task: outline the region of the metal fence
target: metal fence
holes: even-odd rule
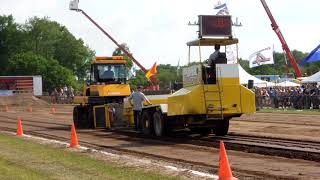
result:
[[[54,96],[55,95],[50,96],[46,94],[42,96],[37,96],[37,98],[38,98],[45,101],[50,104],[73,104],[73,98],[75,97],[71,96],[60,95]]]
[[[52,104],[72,104],[73,102],[73,97],[75,96],[63,95],[51,95],[49,101]]]
[[[302,95],[289,96],[291,95],[271,96],[262,96],[256,95],[256,108],[260,109],[265,108],[281,108],[286,109],[284,108],[293,109],[319,109],[320,103],[320,95],[308,95],[300,94]]]

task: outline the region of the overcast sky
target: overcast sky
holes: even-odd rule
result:
[[[212,15],[214,12],[213,7],[216,0],[111,0],[80,0],[79,7],[84,10],[118,41],[127,43],[131,51],[139,62],[149,69],[155,61],[159,64],[168,64],[177,65],[180,58],[180,64],[186,64],[187,60],[188,50],[186,42],[197,38],[197,27],[187,26],[189,21],[194,22],[199,14],[208,15]],[[31,17],[36,16],[42,17],[47,16],[67,27],[77,38],[81,38],[89,47],[95,51],[98,56],[111,55],[116,46],[108,39],[81,14],[73,11],[69,11],[69,0],[0,0],[0,14],[13,15],[17,22],[22,23]],[[294,0],[266,0],[291,50],[296,49],[305,52],[309,52],[315,48],[320,42],[320,23],[319,14],[320,0],[314,0],[302,1]],[[271,29],[270,22],[259,0],[226,0],[230,12],[235,20],[237,16],[244,26],[234,29],[234,33],[239,40],[239,56],[246,59],[255,51],[270,45],[274,44],[276,52],[281,52],[281,45],[276,35]],[[210,53],[208,49],[203,52],[203,59],[208,57]]]

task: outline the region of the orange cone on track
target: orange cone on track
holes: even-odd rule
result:
[[[219,180],[238,180],[237,178],[233,177],[226,152],[223,141],[220,141],[220,150],[219,167]]]
[[[78,148],[79,146],[76,132],[74,124],[72,124],[71,128],[70,143],[69,147],[72,148]]]
[[[23,136],[23,132],[21,119],[19,116],[17,119],[17,127],[16,136]]]
[[[27,109],[27,112],[32,112],[33,110],[31,106],[30,105]]]
[[[51,114],[55,114],[56,112],[56,108],[54,107],[52,107],[50,112]]]

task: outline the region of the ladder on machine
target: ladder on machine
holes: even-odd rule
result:
[[[206,110],[206,119],[209,120],[220,120],[224,119],[223,110],[224,110],[222,106],[223,106],[223,99],[222,94],[223,96],[223,90],[221,74],[221,68],[217,67],[219,68],[216,68],[216,74],[215,79],[216,77],[216,82],[217,90],[209,90],[211,89],[207,86],[203,86],[204,98],[204,102]],[[209,117],[209,111],[219,111],[219,117]],[[213,99],[211,96],[216,93],[218,94],[218,99]],[[205,76],[208,77],[207,71],[205,69]],[[214,102],[218,102],[218,107],[214,107],[217,103]],[[213,107],[208,107],[211,103]],[[208,84],[207,82],[206,84]]]

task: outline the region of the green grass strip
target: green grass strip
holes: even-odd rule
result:
[[[0,135],[0,179],[65,179],[70,180],[77,179],[104,179],[125,180],[130,179],[134,180],[139,179],[157,180],[168,179],[180,179],[177,177],[168,177],[152,172],[146,172],[144,171],[112,164],[105,161],[95,159],[83,154],[76,152],[72,152],[65,150],[52,148],[47,146],[34,143],[21,138]]]
[[[41,174],[41,172],[36,172],[31,169],[28,168],[20,165],[14,162],[9,161],[5,159],[0,158],[0,179],[4,179],[21,180],[26,179],[39,180],[46,179],[47,175],[45,174]]]
[[[315,115],[320,115],[320,110],[316,110],[302,109],[301,110],[295,109],[260,109],[256,112],[259,113],[283,113],[294,114],[298,114]]]

